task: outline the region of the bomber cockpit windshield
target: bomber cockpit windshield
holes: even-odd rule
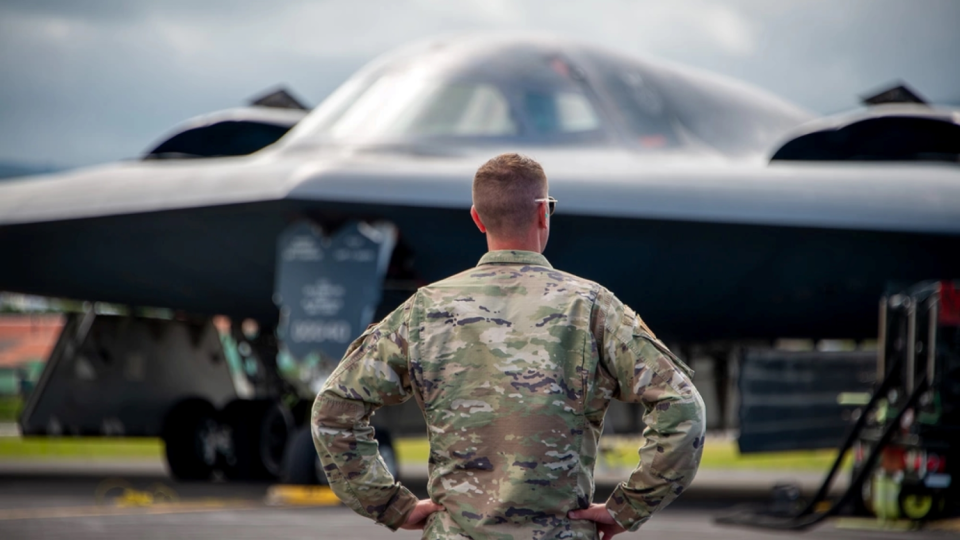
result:
[[[671,67],[633,61],[593,49],[557,46],[547,40],[465,40],[425,43],[374,63],[339,88],[286,137],[285,143],[293,145],[317,143],[475,143],[543,145],[600,144],[624,146],[640,150],[707,150],[729,155],[759,153],[772,143],[771,125],[778,131],[795,126],[800,120],[768,99],[759,99],[750,88],[742,96],[714,80],[680,72]]]
[[[528,58],[528,69],[501,65],[502,70],[476,66],[449,66],[447,71],[432,66],[408,65],[389,69],[347,82],[292,134],[292,140],[318,140],[356,142],[421,139],[553,142],[598,140],[605,137],[600,109],[586,87],[573,78],[566,63],[558,58]]]

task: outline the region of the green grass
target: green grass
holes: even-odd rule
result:
[[[0,438],[0,460],[89,459],[163,459],[163,443],[158,439],[150,438],[48,437]],[[836,455],[836,450],[798,451],[777,453],[740,455],[735,441],[713,439],[706,442],[701,466],[706,469],[749,469],[817,471],[826,471]],[[610,448],[600,462],[609,467],[634,468],[637,463],[640,438],[612,438],[605,447]],[[405,464],[427,463],[429,448],[426,438],[401,438],[396,440],[398,458]]]
[[[163,443],[157,438],[112,438],[90,437],[0,437],[0,460],[90,459],[161,459],[163,455]]]
[[[811,450],[750,454],[740,454],[736,441],[721,439],[708,439],[705,444],[701,467],[708,469],[748,469],[825,471],[831,466],[837,455],[837,450]],[[610,466],[635,467],[638,460],[637,450],[642,443],[642,439],[617,439],[605,460]]]
[[[836,457],[836,450],[797,451],[774,453],[740,455],[735,441],[708,439],[705,445],[701,467],[708,469],[748,469],[826,471]],[[614,437],[603,447],[610,448],[600,462],[610,467],[635,468],[638,462],[638,449],[642,442],[641,438]],[[430,450],[425,438],[403,438],[396,441],[398,456],[403,463],[425,463]]]
[[[0,396],[0,422],[14,422],[16,421],[22,406],[22,399],[18,396]]]
[[[401,463],[427,463],[429,456],[429,443],[425,437],[420,437],[416,438],[399,438],[394,440],[396,448],[396,453]]]

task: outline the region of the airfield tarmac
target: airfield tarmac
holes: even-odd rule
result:
[[[212,482],[204,483],[183,483],[172,480],[158,463],[150,462],[114,464],[64,461],[39,464],[0,463],[0,539],[69,538],[73,540],[111,538],[126,539],[198,538],[202,539],[317,538],[357,540],[387,537],[401,539],[420,538],[417,531],[399,531],[394,534],[360,517],[342,505],[304,507],[267,504],[269,484]],[[760,479],[752,489],[724,487],[724,481],[702,483],[652,519],[638,533],[627,533],[617,538],[642,538],[646,540],[675,540],[713,538],[720,540],[750,540],[767,538],[890,539],[948,538],[957,532],[851,530],[835,519],[802,534],[716,525],[713,518],[736,505],[764,499]],[[408,471],[405,484],[420,496],[425,496],[425,480],[416,470]],[[98,488],[122,484],[130,489],[125,499],[116,499],[119,489],[98,498]],[[598,484],[597,499],[602,500],[614,486],[610,481]],[[150,498],[162,499],[173,494],[174,502],[151,502]]]

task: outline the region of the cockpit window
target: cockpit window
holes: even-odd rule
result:
[[[314,133],[337,140],[388,139],[406,136],[455,136],[472,137],[517,135],[519,129],[511,114],[508,99],[493,85],[458,82],[445,84],[430,80],[386,74],[348,101],[340,112],[328,115],[327,121],[316,126]]]
[[[629,139],[643,148],[666,148],[678,146],[680,143],[675,124],[675,116],[656,84],[635,64],[605,55],[591,55],[591,62],[595,67],[599,82],[599,90],[607,95],[617,112],[617,119],[625,130]]]
[[[509,104],[499,90],[489,85],[452,84],[448,86],[436,88],[432,96],[431,103],[407,122],[404,130],[405,134],[420,135],[495,136],[515,135],[518,131],[515,123],[511,116]]]
[[[600,128],[600,120],[586,96],[575,92],[562,91],[557,93],[535,92],[526,92],[523,96],[523,103],[525,111],[529,117],[534,130],[541,135],[550,135],[564,133],[573,133],[593,131]]]
[[[388,73],[359,82],[347,83],[297,127],[289,140],[389,141],[407,138],[469,138],[555,140],[570,136],[577,138],[599,134],[602,128],[601,119],[587,95],[569,86],[537,84],[510,84],[503,87],[500,82],[476,82],[472,80],[442,80],[402,71]]]
[[[672,147],[678,144],[676,132],[671,120],[671,115],[659,93],[642,75],[635,70],[627,68],[617,71],[609,71],[604,74],[604,85],[617,108],[621,119],[633,139],[643,147],[650,148]]]

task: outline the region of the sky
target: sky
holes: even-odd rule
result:
[[[560,2],[553,0],[199,0],[1,0],[0,15],[0,161],[46,167],[73,167],[136,157],[177,123],[196,115],[243,104],[249,98],[281,83],[312,106],[319,102],[364,63],[394,47],[433,36],[466,32],[538,32],[573,38],[637,56],[647,55],[702,68],[744,80],[817,113],[831,114],[857,106],[858,96],[896,80],[904,80],[933,102],[960,104],[960,71],[956,54],[960,49],[960,0],[599,0]]]

